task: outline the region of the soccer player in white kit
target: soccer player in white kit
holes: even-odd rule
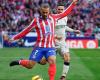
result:
[[[75,32],[76,33],[80,33],[80,31],[79,30],[75,30],[68,27],[67,24],[68,17],[63,17],[65,18],[59,19],[60,20],[56,21],[55,34],[55,40],[57,51],[59,51],[59,54],[63,57],[64,61],[63,67],[62,74],[60,78],[60,80],[65,80],[67,74],[69,69],[70,62],[70,58],[69,49],[66,43],[66,31]],[[59,3],[57,7],[57,14],[59,14],[63,12],[64,10],[64,4],[63,3]]]

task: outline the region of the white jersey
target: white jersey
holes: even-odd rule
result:
[[[57,21],[56,22],[55,35],[59,37],[62,37],[62,40],[65,40],[66,36],[65,30],[66,31],[67,22],[68,18],[66,17],[63,18]]]
[[[67,22],[68,18],[66,17],[63,18],[57,21],[56,22],[55,35],[59,37],[62,37],[62,40],[65,40],[66,38],[66,31],[74,32],[72,31],[75,31],[67,26]]]
[[[67,22],[68,18],[66,17],[65,17],[61,19],[57,21],[56,21],[55,34],[57,37],[61,37],[61,40],[56,40],[56,48],[60,48],[62,53],[70,52],[69,51],[69,49],[67,45],[66,44],[66,40],[65,42],[66,36],[66,31],[74,32],[72,31],[75,31],[67,26]]]

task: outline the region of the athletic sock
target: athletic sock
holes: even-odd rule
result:
[[[50,64],[49,67],[48,72],[49,76],[49,80],[54,80],[56,72],[56,64]]]
[[[69,70],[69,67],[70,63],[68,62],[64,62],[62,74],[62,76],[66,76]]]

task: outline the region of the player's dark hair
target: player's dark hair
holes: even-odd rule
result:
[[[40,8],[50,8],[49,4],[47,3],[42,3],[40,6]]]
[[[49,8],[50,9],[50,13],[52,13],[49,3],[45,2],[46,3],[43,3],[40,5],[39,12],[41,11],[41,8]]]
[[[56,5],[59,6],[65,6],[64,2],[60,2]]]

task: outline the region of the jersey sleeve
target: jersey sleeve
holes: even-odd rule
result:
[[[73,8],[74,8],[75,4],[73,1],[68,8],[62,13],[58,14],[52,14],[53,18],[54,16],[56,20],[60,19],[67,16],[68,15],[69,15]]]
[[[70,28],[71,27],[66,26],[66,31],[73,32],[74,32],[74,29]]]
[[[27,27],[19,33],[12,37],[12,40],[16,40],[21,38],[25,36],[27,34],[35,27],[36,23],[36,19],[33,19],[33,20],[28,27]]]

